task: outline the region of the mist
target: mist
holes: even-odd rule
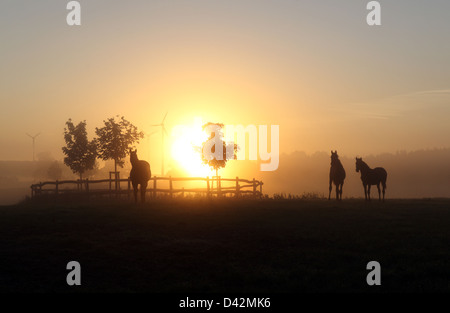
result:
[[[383,167],[388,171],[386,198],[425,198],[450,197],[450,148],[442,149],[420,150],[409,152],[401,151],[376,155],[360,156],[371,168]],[[288,154],[281,154],[278,170],[271,172],[261,172],[257,161],[231,161],[221,176],[226,177],[255,178],[264,182],[263,192],[268,195],[281,194],[302,196],[309,193],[313,193],[319,196],[327,196],[330,164],[330,153],[320,152],[309,154],[299,151]],[[41,181],[56,180],[55,174],[50,169],[56,162],[61,170],[58,179],[77,179],[76,175],[71,172],[63,163],[50,158],[42,157],[34,163],[30,161],[0,161],[0,205],[15,203],[24,199],[30,194],[30,184]],[[355,170],[355,157],[339,156],[346,171],[346,177],[343,189],[343,198],[360,198],[365,196],[359,174]],[[86,174],[91,179],[105,179],[113,168],[112,162],[97,164],[96,169]],[[120,169],[122,178],[128,177],[129,167],[128,161],[124,168]],[[168,174],[174,177],[179,176],[184,176],[182,172],[172,169]],[[377,199],[377,191],[376,187],[371,190],[372,199]],[[332,198],[335,196],[333,184]]]
[[[436,197],[450,197],[450,149],[445,149],[419,150],[411,152],[401,151],[394,153],[388,153],[376,155],[360,156],[371,168],[384,167],[388,172],[386,198],[413,198]],[[265,183],[264,193],[281,193],[301,195],[305,193],[315,193],[328,195],[328,184],[330,164],[330,153],[319,152],[309,155],[303,152],[280,155],[280,168],[275,172],[261,173],[260,177]],[[360,175],[355,168],[355,157],[339,156],[346,171],[346,177],[343,189],[343,197],[364,197],[364,193]],[[371,192],[373,199],[378,196],[376,187]],[[332,197],[335,196],[333,184]]]

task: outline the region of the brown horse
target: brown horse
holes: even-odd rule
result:
[[[383,189],[382,191],[383,195],[383,202],[385,198],[386,183],[387,177],[387,172],[383,167],[379,167],[372,169],[360,158],[356,158],[356,172],[361,172],[361,179],[364,187],[365,199],[366,201],[370,201],[370,193],[371,185],[377,185],[379,195],[379,199],[381,202],[381,197],[380,184],[381,182]]]
[[[130,173],[130,177],[134,191],[135,202],[137,203],[138,185],[140,185],[141,197],[141,202],[145,204],[145,198],[146,190],[148,182],[151,178],[151,172],[149,163],[143,160],[139,160],[137,156],[137,150],[133,152],[130,148],[130,161],[132,165],[132,168]]]
[[[331,152],[331,165],[329,177],[329,199],[328,197],[329,201],[330,199],[332,188],[332,183],[336,184],[335,185],[336,193],[336,200],[342,200],[342,190],[346,173],[338,157],[337,151],[333,152],[332,150]]]

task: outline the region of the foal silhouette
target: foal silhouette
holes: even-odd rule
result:
[[[145,197],[147,185],[151,177],[151,172],[149,163],[143,160],[139,160],[137,156],[137,150],[133,151],[130,148],[130,161],[132,165],[132,168],[130,173],[130,177],[134,191],[135,202],[137,203],[138,184],[140,185],[141,197],[141,202],[145,204]]]
[[[382,189],[383,195],[383,202],[385,198],[385,193],[387,176],[387,172],[383,167],[379,167],[372,169],[360,158],[356,158],[356,172],[361,172],[361,177],[362,183],[364,187],[365,199],[366,201],[370,201],[370,193],[371,185],[377,185],[379,197],[380,202],[381,200],[380,183],[382,184],[383,190]]]
[[[336,184],[335,185],[336,193],[336,200],[342,200],[342,190],[346,173],[339,159],[338,158],[337,149],[335,152],[331,151],[331,165],[329,177],[329,199],[328,197],[329,201],[330,199],[332,188],[332,183]]]

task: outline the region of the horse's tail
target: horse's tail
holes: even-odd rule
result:
[[[384,189],[387,189],[387,183],[386,185],[387,177],[387,171],[383,169],[384,170],[384,174],[381,182]]]

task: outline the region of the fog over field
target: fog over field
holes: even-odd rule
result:
[[[388,171],[386,198],[409,198],[450,197],[450,149],[435,149],[410,152],[389,153],[378,155],[371,155],[363,158],[372,168],[380,166]],[[233,178],[237,176],[248,179],[255,178],[264,182],[263,192],[270,196],[281,193],[301,196],[307,193],[315,193],[319,195],[328,195],[328,180],[330,164],[330,153],[320,152],[309,154],[302,152],[281,155],[278,170],[271,172],[260,172],[258,163],[253,161],[231,161],[223,177]],[[61,170],[59,180],[78,178],[60,161],[55,161],[50,156],[43,154],[38,162],[16,161],[0,161],[0,204],[11,204],[21,200],[30,194],[30,185],[35,182],[56,180],[50,169],[56,162]],[[341,156],[341,161],[346,171],[346,178],[343,190],[343,197],[363,197],[364,195],[359,173],[355,172],[355,157]],[[113,164],[110,162],[99,165],[99,169],[88,172],[86,176],[92,179],[103,179],[108,178],[108,172],[113,169]],[[128,177],[130,168],[129,161],[120,171],[122,179]],[[167,174],[176,177],[186,175],[181,171],[174,167]],[[375,186],[371,193],[373,197],[377,198],[377,191]],[[332,198],[335,196],[333,184]]]

